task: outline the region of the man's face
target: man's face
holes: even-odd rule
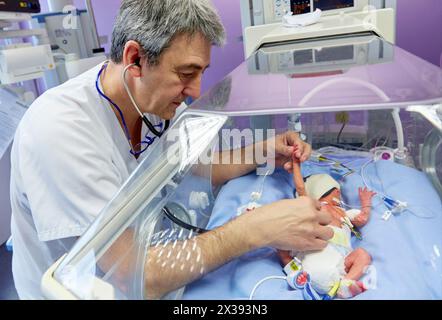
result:
[[[196,98],[200,96],[201,80],[203,72],[208,68],[210,61],[211,44],[201,34],[197,34],[191,37],[187,35],[182,35],[175,38],[161,56],[158,65],[152,66],[143,63],[141,80],[136,82],[135,100],[138,102],[142,112],[149,113],[157,115],[166,120],[173,118],[177,109],[184,100],[188,97]]]

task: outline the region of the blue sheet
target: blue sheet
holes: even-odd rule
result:
[[[369,281],[371,288],[353,299],[442,299],[442,206],[440,198],[425,175],[421,172],[389,161],[381,161],[367,165],[364,171],[366,180],[371,188],[408,203],[410,210],[384,221],[382,215],[386,209],[378,196],[373,199],[374,206],[369,223],[362,229],[363,241],[352,238],[353,248],[363,247],[370,253],[373,259],[370,277],[366,276],[364,281]],[[188,286],[182,299],[247,299],[256,283],[268,276],[284,276],[273,248],[262,248],[234,260]],[[237,208],[249,202],[251,192],[258,191],[263,183],[263,178],[253,173],[230,181],[222,189],[218,195],[208,228],[214,228],[223,224],[235,217]],[[264,180],[263,194],[260,203],[265,204],[285,198],[293,198],[293,187],[292,176],[280,170]],[[253,299],[302,299],[302,293],[291,289],[284,280],[272,279],[261,284],[255,294]],[[350,205],[359,205],[357,189],[364,185],[361,176],[356,173],[345,178],[342,188],[343,199]],[[306,163],[302,165],[303,176],[316,173],[330,173],[330,167],[321,167],[312,163]],[[340,159],[354,169],[359,170],[368,159],[347,157]]]

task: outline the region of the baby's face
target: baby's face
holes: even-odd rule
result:
[[[338,200],[339,201],[341,200],[341,196],[340,191],[339,189],[335,188],[330,194],[325,197],[321,198],[320,201],[328,202],[330,204],[334,204],[339,205],[340,203],[334,200],[334,198]]]
[[[327,203],[321,207],[321,210],[323,210],[331,215],[332,220],[331,225],[338,227],[342,227],[342,225],[341,218],[345,216],[344,212],[340,207],[339,209],[340,203],[340,192],[338,189],[334,189],[330,194],[320,199],[320,203]]]

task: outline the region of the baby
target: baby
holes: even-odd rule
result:
[[[284,266],[284,270],[288,276],[293,276],[294,286],[298,288],[304,288],[308,281],[310,298],[314,297],[320,299],[325,297],[332,298],[336,295],[340,298],[350,298],[364,291],[365,287],[359,280],[371,262],[371,257],[364,249],[360,248],[353,250],[350,239],[353,232],[357,237],[361,236],[354,227],[363,227],[368,221],[371,207],[371,200],[375,193],[365,189],[359,188],[359,196],[361,204],[361,209],[344,210],[340,207],[341,203],[340,184],[329,175],[325,174],[317,174],[306,177],[303,189],[308,196],[320,201],[322,206],[321,210],[325,210],[332,216],[332,222],[329,226],[334,230],[334,236],[323,250],[314,252],[300,253],[290,253],[286,251],[279,251],[278,253]]]

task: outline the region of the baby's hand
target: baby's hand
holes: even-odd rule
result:
[[[372,197],[377,193],[370,190],[369,191],[366,187],[364,188],[358,188],[360,200],[363,207],[366,206],[370,206]]]

